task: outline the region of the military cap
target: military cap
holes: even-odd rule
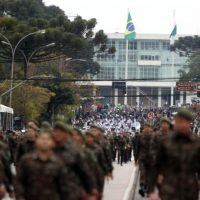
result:
[[[35,131],[39,131],[39,124],[34,121],[29,121],[28,124],[28,128],[34,129]]]
[[[50,123],[46,121],[45,121],[43,122],[42,122],[40,130],[40,132],[52,132],[53,130],[53,129]]]
[[[171,124],[171,122],[169,118],[165,117],[163,117],[162,119],[161,117],[160,123],[165,122],[169,124],[170,126]]]
[[[146,127],[144,126],[152,127],[152,126],[149,122],[145,122],[143,126]]]
[[[180,117],[185,119],[189,121],[192,121],[193,119],[193,115],[191,111],[190,113],[190,111],[183,108],[181,108],[181,110],[180,108],[175,116],[176,117]]]
[[[92,124],[90,128],[94,128],[97,129],[103,133],[106,131],[102,128],[98,126],[93,124],[93,126]]]
[[[64,122],[59,121],[55,123],[54,128],[54,129],[58,129],[61,130],[66,133],[71,134],[72,134],[72,128],[64,123]]]

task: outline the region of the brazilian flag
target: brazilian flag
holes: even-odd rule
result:
[[[132,21],[132,18],[130,12],[128,13],[128,17],[127,24],[125,34],[125,39],[131,42],[132,40],[133,42],[136,37],[135,27]]]

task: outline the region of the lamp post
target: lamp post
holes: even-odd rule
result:
[[[55,43],[52,43],[48,44],[44,46],[40,47],[32,52],[32,53],[29,57],[28,59],[23,51],[20,51],[24,58],[26,63],[26,67],[25,78],[27,78],[27,69],[29,66],[30,62],[32,58],[36,53],[42,49],[50,47],[55,45]]]
[[[32,76],[27,79],[19,83],[13,87],[1,94],[0,95],[0,103],[1,105],[2,97],[6,95],[12,91],[19,87],[28,81],[34,79],[39,79],[37,80],[44,79],[48,79],[46,80],[52,79],[56,79],[56,77],[54,76]]]
[[[83,59],[78,59],[69,58],[65,59],[65,63],[67,64],[67,67],[70,63],[78,61],[81,62],[87,62],[87,60]],[[61,71],[60,69],[59,71]]]
[[[28,34],[21,38],[15,46],[12,46],[11,42],[10,41],[7,37],[0,33],[0,36],[6,40],[1,42],[4,44],[9,45],[12,53],[12,57],[11,72],[10,88],[10,100],[9,105],[11,108],[12,104],[12,94],[13,80],[14,70],[15,58],[15,54],[17,49],[21,43],[22,41],[31,36],[37,34],[43,34],[47,31],[43,30],[38,30],[40,31],[33,32]]]

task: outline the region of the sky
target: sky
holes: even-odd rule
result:
[[[79,15],[86,19],[96,18],[98,23],[96,30],[103,29],[106,33],[123,32],[125,31],[128,9],[130,10],[137,33],[164,34],[170,34],[173,28],[173,11],[175,8],[175,17],[178,28],[178,34],[184,34],[195,35],[200,34],[200,1],[198,0],[43,0],[46,5],[54,5],[58,6],[65,11],[66,15],[72,16]]]

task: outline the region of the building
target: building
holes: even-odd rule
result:
[[[128,105],[134,106],[138,104],[149,107],[156,106],[160,107],[165,104],[172,105],[182,104],[185,98],[184,96],[175,90],[175,82],[179,79],[179,75],[178,71],[186,64],[187,58],[179,56],[179,54],[170,52],[170,42],[169,35],[159,34],[138,34],[136,40],[133,42],[129,42],[128,51],[128,64],[127,89]],[[103,54],[97,55],[96,60],[101,66],[99,74],[94,78],[102,81],[95,81],[94,84],[99,86],[100,94],[106,97],[106,101],[113,104],[124,103],[124,96],[121,90],[112,88],[112,80],[120,81],[125,79],[126,53],[126,41],[124,38],[124,34],[120,33],[116,33],[112,34],[108,34],[108,47],[115,46],[117,52],[113,55]]]

